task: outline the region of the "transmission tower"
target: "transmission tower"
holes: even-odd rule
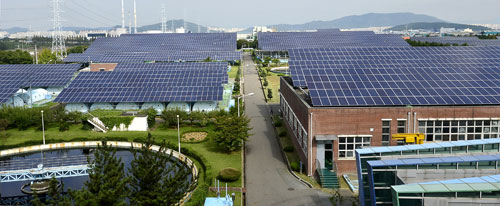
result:
[[[66,50],[63,33],[62,32],[62,19],[60,15],[61,12],[60,7],[61,0],[52,0],[53,6],[53,21],[52,42],[52,53],[54,53],[58,59],[63,59],[66,55]]]
[[[166,12],[165,4],[162,4],[161,17],[161,29],[162,33],[166,33],[167,29],[167,25]]]

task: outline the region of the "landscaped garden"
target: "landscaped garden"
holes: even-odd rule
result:
[[[180,134],[183,139],[181,143],[182,153],[188,155],[196,164],[201,172],[198,187],[193,194],[191,201],[186,205],[198,205],[203,203],[205,196],[210,195],[208,187],[214,187],[214,178],[224,179],[229,187],[242,188],[242,143],[248,136],[248,119],[244,117],[237,117],[233,107],[230,112],[216,111],[207,113],[197,112],[188,113],[176,110],[166,111],[156,118],[148,118],[149,132],[121,132],[109,131],[105,133],[92,131],[92,126],[86,122],[87,115],[76,112],[67,113],[60,107],[29,108],[0,108],[0,149],[42,144],[41,110],[44,110],[44,122],[46,143],[77,141],[108,140],[144,142],[150,133],[157,145],[164,141],[170,149],[177,150],[178,139],[177,124],[177,115],[180,115]],[[115,125],[124,124],[130,124],[131,119],[120,117],[121,111],[98,111],[91,114],[104,119],[103,123],[110,128]],[[230,174],[237,177],[228,178],[219,174],[223,169],[232,168]],[[146,114],[152,114],[156,111],[138,111]],[[236,192],[237,200],[241,197],[241,193]],[[236,201],[234,205],[240,205],[240,201]]]

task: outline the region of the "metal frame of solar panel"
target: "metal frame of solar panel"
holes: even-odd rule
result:
[[[320,48],[343,47],[380,47],[384,46],[391,47],[409,47],[410,45],[398,35],[388,34],[374,34],[373,32],[359,31],[347,31],[345,32],[274,32],[258,33],[259,45],[260,50],[265,51],[286,51],[290,49],[301,48]]]
[[[37,65],[29,64],[19,65],[13,64],[15,65],[0,65],[0,103],[7,101],[11,96],[21,88],[30,86],[35,87],[63,87],[68,83],[80,67],[80,65],[60,64],[55,64]]]
[[[218,101],[222,100],[223,88],[223,84],[227,83],[227,72],[222,72],[222,68],[227,68],[227,64],[215,63],[198,63],[199,67],[193,67],[186,66],[182,68],[181,64],[192,65],[196,65],[193,63],[162,63],[148,64],[144,63],[142,64],[118,64],[118,69],[112,72],[92,72],[80,73],[77,77],[58,97],[54,102],[73,103],[116,102],[169,102],[186,101],[190,102],[195,101]]]
[[[412,37],[411,40],[423,42],[427,42],[431,43],[431,42],[447,44],[456,44],[461,45],[466,44],[470,46],[500,46],[500,39],[480,39],[476,37]]]
[[[289,51],[290,57],[290,68],[294,86],[309,88],[313,106],[393,106],[416,105],[491,105],[500,103],[500,47],[415,47],[401,48],[333,48],[311,49],[294,49]]]

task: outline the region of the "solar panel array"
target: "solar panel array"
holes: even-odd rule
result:
[[[56,102],[69,103],[120,102],[174,102],[185,101],[189,102],[198,101],[218,101],[222,100],[223,89],[223,84],[227,83],[227,63],[161,63],[149,64],[144,63],[140,64],[118,64],[114,72],[90,72],[80,73],[74,81],[57,97]]]
[[[109,63],[132,62],[161,61],[201,61],[209,57],[213,60],[222,61],[233,61],[241,59],[241,53],[236,51],[236,33],[187,33],[185,34],[126,34],[116,38],[104,38],[96,39],[90,47],[82,54],[71,54],[63,60],[66,62],[91,62]]]
[[[411,40],[423,42],[427,42],[431,43],[433,42],[437,43],[450,44],[456,44],[461,45],[466,44],[470,46],[500,46],[500,39],[480,39],[476,37],[412,37]]]
[[[192,71],[204,73],[215,73],[219,75],[215,77],[219,78],[222,77],[222,83],[227,85],[228,81],[227,69],[228,70],[226,62],[181,62],[183,63],[173,62],[175,63],[169,62],[171,63],[120,63],[115,67],[114,71],[146,71],[153,72],[166,70],[173,71],[181,71],[179,72],[188,71]]]
[[[286,51],[290,49],[305,48],[322,48],[345,47],[381,47],[385,46],[390,47],[409,47],[409,44],[398,35],[388,34],[375,34],[370,31],[352,31],[340,32],[324,30],[320,32],[274,32],[260,33],[258,34],[259,48],[264,51]]]
[[[383,47],[381,48],[333,48],[311,49],[294,49],[289,51],[290,59],[290,68],[294,86],[299,87],[308,87],[310,94],[313,106],[360,106],[445,105],[469,105],[500,104],[500,47],[406,47],[391,48]]]
[[[30,86],[35,87],[63,87],[68,83],[80,67],[80,65],[68,64],[43,64],[37,65],[29,64],[19,65],[13,64],[15,65],[0,65],[0,103],[4,103],[16,92],[21,88]]]

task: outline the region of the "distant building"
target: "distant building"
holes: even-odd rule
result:
[[[252,36],[253,34],[254,39],[257,35],[257,33],[262,32],[277,32],[276,28],[269,28],[265,26],[254,26]]]

